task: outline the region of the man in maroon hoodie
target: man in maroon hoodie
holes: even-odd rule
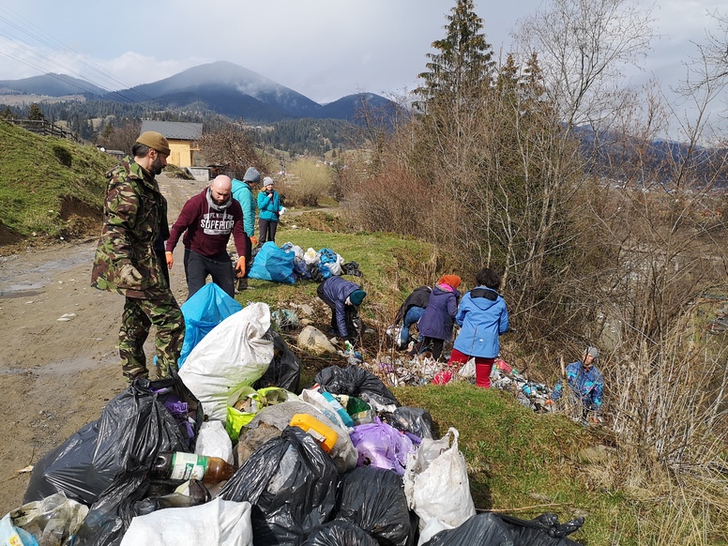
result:
[[[239,258],[235,267],[238,277],[245,276],[245,257],[248,243],[243,226],[243,213],[240,205],[232,196],[232,181],[228,176],[219,175],[201,193],[189,199],[183,207],[177,220],[172,226],[165,250],[167,265],[171,269],[174,262],[172,253],[182,233],[186,232],[183,239],[185,249],[184,264],[188,288],[188,299],[204,285],[208,276],[230,296],[234,298],[234,275],[232,262],[226,250],[226,246],[232,233]]]

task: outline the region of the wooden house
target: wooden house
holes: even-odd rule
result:
[[[194,153],[199,150],[198,142],[202,135],[203,123],[193,123],[145,120],[142,123],[141,132],[150,131],[155,131],[160,133],[167,138],[169,143],[171,152],[167,162],[173,164],[181,168],[185,168],[194,166]]]

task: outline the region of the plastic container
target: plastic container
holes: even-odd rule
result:
[[[294,414],[290,422],[290,426],[297,426],[308,433],[316,439],[324,451],[330,452],[338,440],[338,435],[336,431],[309,414]]]
[[[151,471],[153,477],[178,481],[186,481],[190,479],[195,479],[210,484],[230,479],[237,469],[219,457],[211,457],[183,452],[164,452],[158,454]]]
[[[354,422],[349,414],[336,397],[329,392],[323,391],[321,393],[326,400],[336,411],[342,420],[344,424],[348,427],[354,427]]]

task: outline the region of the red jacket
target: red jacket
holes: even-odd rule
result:
[[[217,211],[210,207],[206,196],[208,189],[207,186],[201,193],[189,199],[183,207],[177,220],[172,226],[165,250],[169,253],[173,251],[182,233],[186,231],[182,242],[186,248],[206,257],[211,257],[224,253],[231,234],[234,236],[235,246],[239,256],[245,256],[247,249],[247,238],[243,228],[243,213],[240,205],[234,198],[228,208],[221,211]]]

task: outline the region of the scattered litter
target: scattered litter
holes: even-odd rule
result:
[[[76,313],[66,313],[57,319],[57,321],[62,322],[68,322],[72,320],[76,317]]]

